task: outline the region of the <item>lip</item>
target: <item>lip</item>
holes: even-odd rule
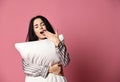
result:
[[[42,30],[41,32],[40,30],[40,34],[41,34],[45,33],[43,32],[47,30]]]
[[[40,34],[43,34],[44,32],[45,31],[41,31]]]

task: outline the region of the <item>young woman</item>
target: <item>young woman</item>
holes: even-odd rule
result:
[[[64,41],[64,39],[63,35],[59,35],[57,31],[55,33],[54,30],[49,22],[45,17],[41,16],[37,16],[33,18],[32,18],[30,22],[29,27],[28,34],[26,40],[27,42],[16,43],[15,46],[16,48],[20,53],[22,57],[23,63],[23,68],[24,72],[26,75],[25,82],[67,82],[67,81],[63,73],[63,66],[64,68],[68,64],[70,60],[69,55],[66,48]]]

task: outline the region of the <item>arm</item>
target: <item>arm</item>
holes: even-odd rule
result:
[[[58,35],[58,31],[57,30],[55,34],[54,34],[48,31],[45,31],[44,33],[47,39],[48,39],[54,42],[54,43],[56,47],[56,53],[58,56],[60,60],[60,63],[64,66],[65,66],[69,63],[70,59],[69,58],[69,53],[68,55],[66,47],[64,43],[64,39],[63,35]]]
[[[56,53],[60,59],[60,63],[64,66],[67,66],[65,65],[69,64],[70,61],[69,54],[67,51],[67,49],[64,43],[64,41],[61,41],[58,45],[57,47],[56,45]]]
[[[35,65],[31,63],[30,63],[26,60],[24,59],[22,60],[23,64],[23,69],[25,74],[31,76],[37,77],[38,76],[43,76],[41,77],[46,78],[48,73],[49,67],[50,66],[41,66]]]

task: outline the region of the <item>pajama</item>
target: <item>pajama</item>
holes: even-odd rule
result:
[[[16,43],[15,46],[16,48],[20,53],[22,57],[23,66],[23,70],[26,75],[25,82],[67,82],[66,78],[65,77],[65,76],[56,75],[52,73],[48,73],[49,68],[54,64],[59,63],[64,67],[68,64],[70,60],[69,58],[69,54],[67,52],[66,47],[63,40],[61,40],[61,42],[57,45],[59,46],[55,46],[55,44],[51,41],[48,39],[43,39],[45,40],[41,40],[26,42]]]

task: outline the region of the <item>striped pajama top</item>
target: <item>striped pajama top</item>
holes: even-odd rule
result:
[[[61,35],[61,37],[59,36],[61,42],[59,43],[57,47],[56,47],[54,43],[48,39],[40,40],[36,41],[26,42],[16,43],[15,46],[16,48],[19,52],[22,57],[23,65],[23,69],[25,74],[29,76],[37,77],[40,76],[44,78],[46,78],[48,75],[48,70],[50,66],[57,63],[61,63],[63,66],[64,67],[68,64],[70,60],[69,55],[67,51],[66,47],[64,43],[64,39]]]

